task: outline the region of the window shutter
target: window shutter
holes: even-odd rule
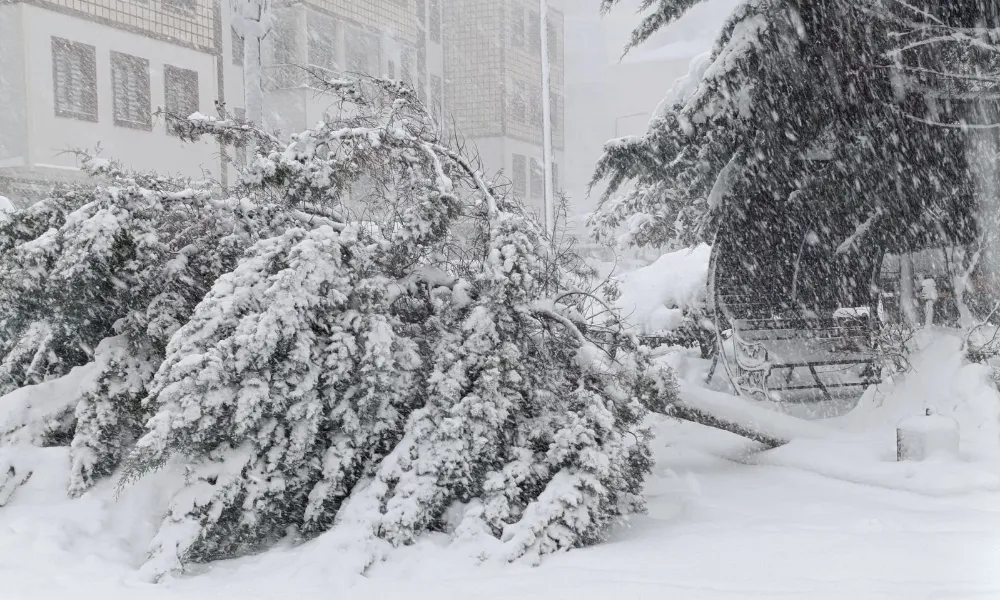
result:
[[[513,189],[514,195],[523,200],[526,196],[527,190],[527,164],[525,155],[514,154],[512,158],[513,178]]]
[[[51,37],[53,85],[54,91],[53,97],[56,116],[96,122],[98,120],[96,78],[96,49],[92,46],[55,37]]]

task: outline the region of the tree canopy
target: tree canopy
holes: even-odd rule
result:
[[[835,255],[873,245],[885,250],[913,248],[944,242],[965,242],[975,236],[973,188],[967,154],[968,132],[987,98],[973,96],[972,57],[996,56],[987,22],[995,15],[994,3],[909,3],[893,0],[747,0],[728,17],[697,87],[653,119],[645,135],[608,142],[593,179],[609,185],[591,222],[600,238],[611,238],[625,225],[625,242],[641,245],[711,240],[720,227],[766,222],[774,231],[763,239],[796,238],[811,230],[819,236],[819,245]],[[671,23],[697,2],[690,0],[650,0],[641,4],[647,15],[629,45],[639,44],[657,29]],[[618,0],[604,0],[603,9],[610,10]],[[957,30],[969,43],[954,43]],[[986,40],[991,49],[978,48],[976,40]]]

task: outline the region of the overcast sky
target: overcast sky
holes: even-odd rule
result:
[[[600,16],[600,0],[564,0],[563,6],[566,17],[566,108],[567,140],[564,170],[565,187],[574,201],[575,212],[584,213],[593,209],[596,197],[588,197],[586,189],[604,144],[609,138],[644,132],[652,112],[678,77],[686,75],[692,58],[709,50],[726,18],[741,0],[707,0],[694,7],[678,21],[658,33],[650,40],[622,59],[622,51],[640,18],[636,11],[640,0],[625,0],[607,16]]]
[[[647,42],[631,52],[625,60],[641,60],[645,54],[656,52],[666,46],[673,46],[679,54],[687,54],[693,56],[710,48],[725,19],[742,0],[708,0],[694,6],[681,19],[657,33]],[[616,49],[610,58],[617,60],[633,29],[641,21],[637,11],[639,0],[624,0],[621,4],[602,20],[605,24],[610,47]],[[567,0],[591,6],[595,15],[599,13],[600,0]]]

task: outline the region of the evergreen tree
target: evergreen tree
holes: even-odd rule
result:
[[[609,142],[594,177],[608,180],[609,188],[592,220],[600,237],[609,237],[624,224],[630,227],[625,241],[641,245],[662,244],[670,240],[712,241],[717,231],[759,230],[759,235],[744,236],[755,252],[778,252],[812,232],[818,234],[817,251],[831,257],[842,254],[900,250],[945,242],[965,243],[976,230],[965,138],[962,131],[926,123],[933,107],[924,93],[900,78],[905,61],[895,60],[897,18],[907,3],[843,0],[806,1],[747,0],[732,13],[715,44],[711,62],[694,92],[653,120],[645,136]],[[644,4],[649,16],[631,39],[634,46],[696,4],[686,0],[663,0]],[[605,10],[618,2],[606,0]]]
[[[52,443],[70,442],[73,465],[69,490],[74,496],[87,490],[96,480],[113,472],[138,436],[147,416],[140,404],[148,384],[162,360],[167,341],[187,318],[218,275],[232,269],[239,254],[262,228],[247,229],[252,218],[213,197],[211,189],[152,174],[128,173],[115,163],[82,154],[84,165],[99,182],[96,186],[79,185],[55,190],[51,197],[12,215],[0,227],[0,293],[11,308],[0,323],[0,348],[5,348],[0,363],[0,383],[5,391],[64,375],[72,368],[96,360],[101,373],[80,390],[79,398],[67,398],[63,412],[49,417],[62,424],[53,434]],[[96,350],[103,340],[112,341],[99,356]]]
[[[117,471],[122,485],[169,464],[183,472],[143,567],[153,579],[195,563],[257,551],[281,537],[310,538],[331,530],[332,539],[362,544],[355,553],[366,565],[392,547],[412,543],[428,531],[477,532],[503,546],[503,558],[532,557],[600,541],[613,522],[642,509],[641,487],[650,467],[649,433],[641,425],[648,411],[669,412],[675,394],[671,372],[657,368],[590,285],[592,275],[579,257],[556,246],[497,181],[489,180],[474,161],[447,143],[410,89],[395,81],[327,81],[327,91],[340,97],[343,114],[283,142],[244,120],[195,116],[175,124],[185,140],[212,135],[226,146],[254,141],[256,156],[226,197],[216,187],[124,169],[112,162],[83,156],[96,183],[56,190],[47,200],[0,223],[0,296],[16,309],[0,319],[0,384],[8,390],[65,375],[73,367],[90,364],[74,395],[52,405],[37,443],[69,446],[72,463],[69,492],[78,496]]]
[[[641,484],[650,467],[648,436],[640,423],[650,407],[666,413],[674,392],[671,374],[655,370],[617,322],[586,319],[577,263],[559,258],[541,229],[462,155],[443,143],[409,89],[390,82],[331,83],[330,89],[351,105],[345,118],[296,135],[286,149],[259,157],[246,179],[249,187],[288,199],[294,206],[319,205],[345,219],[309,229],[293,229],[255,244],[232,273],[222,276],[170,342],[145,404],[154,413],[128,462],[125,478],[137,477],[175,457],[188,465],[187,486],[178,492],[154,542],[146,571],[154,578],[187,564],[254,550],[291,531],[309,537],[333,528],[333,538],[357,543],[366,564],[384,549],[411,543],[427,531],[445,529],[453,506],[478,504],[483,510],[467,512],[465,525],[506,541],[510,558],[581,546],[602,539],[612,521],[642,508]],[[224,119],[192,123],[192,134],[251,135],[247,125]],[[361,205],[345,200],[348,189],[371,180]]]

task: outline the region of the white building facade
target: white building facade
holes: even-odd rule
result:
[[[181,143],[158,111],[181,115],[197,111],[215,116],[220,102],[233,114],[244,115],[244,42],[231,28],[229,0],[0,0],[0,194],[23,206],[42,197],[53,184],[81,177],[73,150],[101,148],[101,156],[117,159],[131,168],[210,179],[225,185],[235,174],[216,142]],[[336,99],[315,89],[309,71],[335,77],[355,73],[400,79],[413,86],[446,131],[457,131],[479,151],[489,172],[503,171],[511,179],[513,190],[540,211],[542,204],[541,32],[537,0],[273,0],[273,27],[261,43],[264,79],[264,125],[286,134],[311,127],[337,109]],[[564,143],[563,20],[559,0],[549,0],[552,123],[556,185],[559,189]]]
[[[80,176],[72,149],[93,150],[99,143],[102,156],[116,159],[133,168],[226,180],[219,146],[209,141],[182,145],[157,112],[160,108],[175,115],[198,111],[215,115],[215,102],[229,97],[242,104],[242,69],[233,63],[233,39],[225,23],[228,5],[216,0],[148,0],[144,2],[112,0],[31,0],[0,3],[0,107],[0,192],[20,206],[40,198],[53,183]]]
[[[275,4],[273,29],[263,40],[262,52],[265,74],[264,120],[269,127],[286,133],[312,127],[334,108],[336,99],[317,90],[312,72],[331,78],[354,74],[401,79],[416,89],[425,104],[442,120],[444,116],[443,94],[444,64],[442,41],[442,5],[448,0],[307,0],[296,2],[281,2]]]
[[[479,152],[485,166],[493,172],[502,170],[511,182],[512,191],[540,216],[544,215],[544,190],[541,25],[539,0],[451,0],[446,15],[446,44],[445,65],[447,77],[446,94],[447,114],[457,129]],[[553,154],[552,158],[554,190],[561,191],[565,143],[565,126],[564,23],[561,0],[549,0],[548,39],[550,74],[550,107]]]

